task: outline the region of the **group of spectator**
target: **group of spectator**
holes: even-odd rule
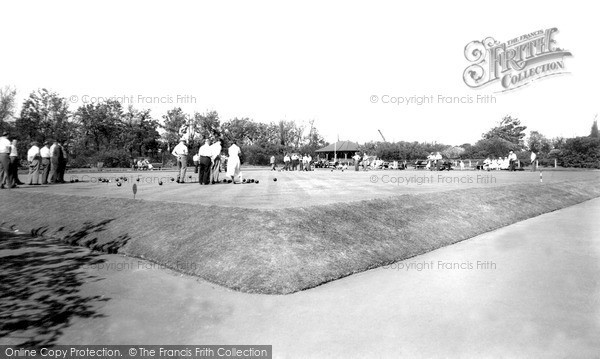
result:
[[[29,172],[28,185],[34,185],[64,183],[64,175],[67,164],[67,152],[59,141],[45,141],[40,149],[38,142],[33,141],[27,153],[27,161]],[[16,188],[20,185],[25,185],[18,177],[18,171],[21,164],[17,144],[17,139],[14,138],[10,139],[9,133],[3,132],[0,138],[0,189],[11,188]]]
[[[353,156],[355,171],[359,171],[359,170],[362,165],[363,171],[367,171],[369,169],[370,161],[370,157],[365,152],[363,156],[361,156],[359,152],[356,152],[354,156]]]
[[[353,157],[352,157],[354,164],[355,171],[359,171],[362,167],[363,171],[369,170],[388,169],[394,169],[394,170],[406,168],[406,161],[400,162],[396,160],[388,162],[379,157],[369,156],[366,152],[362,155],[357,151]],[[348,167],[344,165],[341,169],[345,169]],[[338,165],[336,168],[340,168]]]
[[[153,168],[153,166],[147,158],[139,158],[132,166],[132,168],[135,170],[152,170]]]
[[[304,171],[311,171],[312,169],[313,159],[309,154],[305,154],[301,156],[299,154],[293,153],[290,155],[289,153],[285,153],[283,160],[284,160],[284,167],[281,169],[284,171],[297,171],[295,170]],[[272,171],[276,169],[275,156],[271,156],[270,162]]]
[[[517,155],[512,151],[510,151],[507,157],[498,157],[498,159],[492,159],[488,156],[483,162],[483,169],[488,171],[493,170],[504,170],[515,171],[518,162]],[[533,155],[532,158],[535,159],[535,154],[532,152]]]
[[[441,170],[443,165],[443,158],[440,152],[436,152],[435,155],[432,151],[427,157],[428,162],[426,166],[426,169],[433,170]]]

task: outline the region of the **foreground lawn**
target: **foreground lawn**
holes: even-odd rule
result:
[[[438,193],[428,193],[346,203],[274,210],[262,210],[112,198],[112,199],[5,190],[0,192],[0,224],[5,227],[13,226],[39,235],[56,237],[72,244],[86,246],[103,251],[143,258],[239,291],[270,294],[286,294],[313,287],[352,274],[418,255],[516,222],[600,196],[598,181],[588,181],[548,184],[517,184],[503,187],[463,189]]]

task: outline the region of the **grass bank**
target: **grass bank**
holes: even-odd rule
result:
[[[436,193],[397,196],[386,199],[277,210],[256,210],[187,204],[33,193],[15,190],[0,190],[0,224],[5,227],[13,226],[39,235],[57,237],[68,243],[85,246],[111,253],[120,253],[150,260],[238,291],[271,294],[286,294],[313,287],[352,274],[418,255],[535,216],[569,206],[600,196],[600,189],[596,182],[579,182],[468,189]]]

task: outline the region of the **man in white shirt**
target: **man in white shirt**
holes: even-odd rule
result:
[[[312,158],[308,153],[307,156],[307,161],[305,166],[305,170],[307,171],[311,171],[311,168]]]
[[[291,160],[289,154],[286,153],[283,159],[284,161],[284,166],[283,170],[285,171],[289,171],[290,162]]]
[[[296,170],[298,166],[299,161],[299,157],[295,152],[293,155],[292,153],[291,159],[292,167],[292,171],[296,171]]]
[[[29,165],[29,181],[28,185],[40,185],[39,180],[39,173],[41,157],[40,154],[40,148],[38,147],[38,143],[34,141],[31,144],[31,146],[27,153],[27,158]]]
[[[210,182],[210,174],[212,161],[211,159],[213,154],[211,147],[210,139],[206,138],[205,142],[199,149],[198,156],[199,154],[199,185],[208,185]]]
[[[177,179],[177,183],[185,183],[185,178],[187,167],[187,163],[188,149],[186,145],[186,140],[182,138],[172,151],[172,154],[177,158],[178,174]]]
[[[537,169],[537,165],[536,158],[537,156],[535,152],[533,151],[532,150],[530,158],[531,162],[532,171],[536,171]]]
[[[42,169],[42,184],[45,185],[48,183],[49,174],[50,174],[51,165],[50,160],[51,162],[51,153],[49,145],[49,141],[45,141],[43,146],[40,150],[41,164],[43,168]]]
[[[197,153],[193,156],[194,172],[196,174],[198,173],[199,161],[199,155]]]
[[[12,183],[9,170],[10,168],[10,161],[11,143],[8,138],[8,133],[4,132],[0,138],[0,189],[4,189],[6,184],[6,187],[11,188],[17,185]]]
[[[20,181],[18,175],[18,171],[20,164],[20,159],[18,153],[17,140],[13,138],[11,146],[11,151],[9,156],[10,162],[10,168],[9,175],[13,184],[18,185],[23,185],[24,183]]]
[[[357,151],[353,157],[355,170],[355,171],[359,171],[359,167],[361,158],[360,154]]]
[[[515,169],[517,158],[516,154],[512,151],[510,151],[509,154],[508,158],[509,162],[510,171],[515,171]]]
[[[215,143],[210,146],[211,154],[211,162],[212,162],[210,174],[210,183],[214,184],[218,183],[220,170],[221,162],[222,139],[218,138]]]
[[[229,179],[229,182],[234,181],[232,182],[239,183],[240,169],[241,164],[240,161],[239,156],[241,152],[240,148],[236,144],[235,139],[232,144],[228,150],[228,155],[227,170],[226,175]]]

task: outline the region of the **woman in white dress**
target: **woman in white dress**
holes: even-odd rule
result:
[[[235,140],[228,149],[228,156],[226,176],[229,178],[228,182],[232,182],[239,183],[241,182],[240,177],[240,161],[239,156],[241,152],[240,148],[236,145]]]

